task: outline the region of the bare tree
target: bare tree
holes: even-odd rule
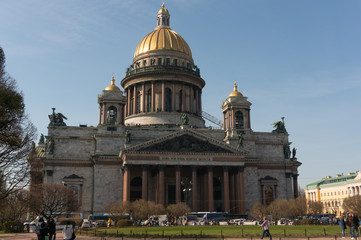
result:
[[[70,189],[62,185],[58,184],[52,184],[46,183],[48,184],[41,184],[36,187],[37,191],[32,191],[30,198],[30,205],[29,203],[30,208],[35,215],[42,215],[49,219],[55,216],[72,212],[77,210],[79,206],[77,195]]]
[[[132,216],[134,220],[139,220],[146,219],[151,215],[152,209],[150,206],[150,202],[145,201],[141,199],[133,202],[132,202],[131,206],[132,211]]]
[[[115,202],[110,204],[105,208],[107,213],[111,215],[112,219],[116,220],[117,221],[121,219],[122,219],[124,214],[130,214],[131,208],[131,203],[129,202]]]
[[[356,215],[361,216],[361,197],[359,196],[354,196],[344,199],[343,203],[343,207],[342,208],[346,211],[350,212],[354,212]]]
[[[7,198],[3,199],[0,203],[0,225],[7,221],[21,221],[25,219],[28,205],[28,201],[29,193],[27,190],[22,190],[10,194]]]
[[[281,218],[284,217],[286,217],[289,210],[289,203],[287,200],[283,199],[277,199],[271,203],[267,208],[268,211],[270,215],[272,215],[274,221],[276,221]]]
[[[317,201],[309,201],[308,204],[308,213],[311,214],[317,214],[322,212],[323,210],[323,204],[321,202]]]
[[[267,210],[266,206],[257,201],[258,202],[255,202],[250,210],[250,212],[252,216],[257,218],[262,219],[262,217],[267,215]]]
[[[122,215],[126,214],[130,214],[133,218],[133,219],[138,220],[145,219],[152,215],[157,215],[164,214],[165,212],[164,206],[161,204],[155,204],[154,202],[150,201],[145,201],[141,199],[133,202],[116,202],[109,204],[106,208],[107,213],[111,214],[113,218],[118,220],[122,218]]]
[[[22,189],[28,185],[29,179],[29,165],[27,159],[28,156],[34,148],[33,140],[36,138],[36,129],[30,121],[25,113],[25,106],[22,93],[18,91],[15,80],[8,75],[5,70],[5,54],[0,46],[0,200],[9,196],[9,194]]]
[[[166,208],[168,214],[175,217],[177,219],[179,218],[177,217],[183,216],[190,212],[190,208],[184,203],[178,203],[174,204],[168,205],[167,210]]]
[[[289,210],[287,216],[292,219],[294,219],[300,216],[304,216],[305,215],[307,211],[307,207],[306,200],[304,197],[300,197],[298,198],[289,200]]]

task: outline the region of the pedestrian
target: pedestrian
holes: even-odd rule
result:
[[[49,240],[48,229],[48,228],[47,224],[43,221],[40,225],[38,239],[39,240]],[[46,238],[47,236],[47,239]]]
[[[56,238],[56,224],[53,218],[51,218],[48,225],[49,236],[49,240],[55,240]]]
[[[351,239],[355,239],[356,236],[356,240],[359,236],[359,229],[358,231],[359,225],[359,220],[357,216],[353,213],[351,213],[350,216],[350,221],[351,225],[350,229]]]
[[[343,214],[340,218],[339,223],[340,227],[342,231],[342,238],[345,238],[345,231],[347,228],[346,223],[344,219],[344,218]]]
[[[41,217],[40,217],[38,222],[36,226],[36,232],[38,239],[39,240],[45,240],[45,237],[48,236],[48,228],[46,223],[45,223],[43,218]]]
[[[267,236],[267,234],[270,238],[270,240],[272,240],[272,237],[269,231],[269,226],[270,224],[266,217],[263,218],[263,222],[260,226],[263,228],[263,232],[261,238],[262,240],[265,235]]]
[[[63,239],[66,240],[71,240],[75,239],[75,233],[74,235],[73,225],[68,221],[63,229]]]

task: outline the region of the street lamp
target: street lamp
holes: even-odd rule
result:
[[[191,180],[187,178],[183,178],[181,181],[182,190],[184,194],[184,199],[185,205],[189,205],[187,204],[188,202],[188,192],[189,194],[192,190],[192,182]]]

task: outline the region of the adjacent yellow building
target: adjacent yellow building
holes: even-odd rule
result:
[[[328,176],[319,181],[307,185],[305,191],[306,195],[306,199],[308,203],[312,201],[320,201],[323,205],[323,213],[330,213],[340,215],[348,210],[342,208],[343,202],[344,199],[356,195],[360,195],[361,181],[361,171],[354,173],[348,173],[347,175],[339,174],[334,177]]]

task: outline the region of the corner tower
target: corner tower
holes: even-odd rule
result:
[[[163,4],[157,15],[157,26],[154,31],[145,36],[138,45],[135,52],[132,64],[127,69],[125,78],[120,82],[124,89],[127,100],[125,112],[125,125],[152,125],[163,124],[174,125],[181,124],[181,117],[182,113],[187,114],[189,121],[189,125],[196,127],[204,127],[204,121],[201,116],[202,110],[202,92],[205,82],[201,77],[199,68],[194,63],[191,51],[186,41],[177,33],[170,28],[170,14]]]
[[[250,109],[251,103],[247,99],[247,97],[243,96],[237,89],[236,83],[234,83],[233,92],[230,93],[226,100],[224,100],[221,107],[222,107],[224,123],[224,129],[226,133],[226,140],[236,138],[240,132],[244,134],[251,131],[250,114]]]

